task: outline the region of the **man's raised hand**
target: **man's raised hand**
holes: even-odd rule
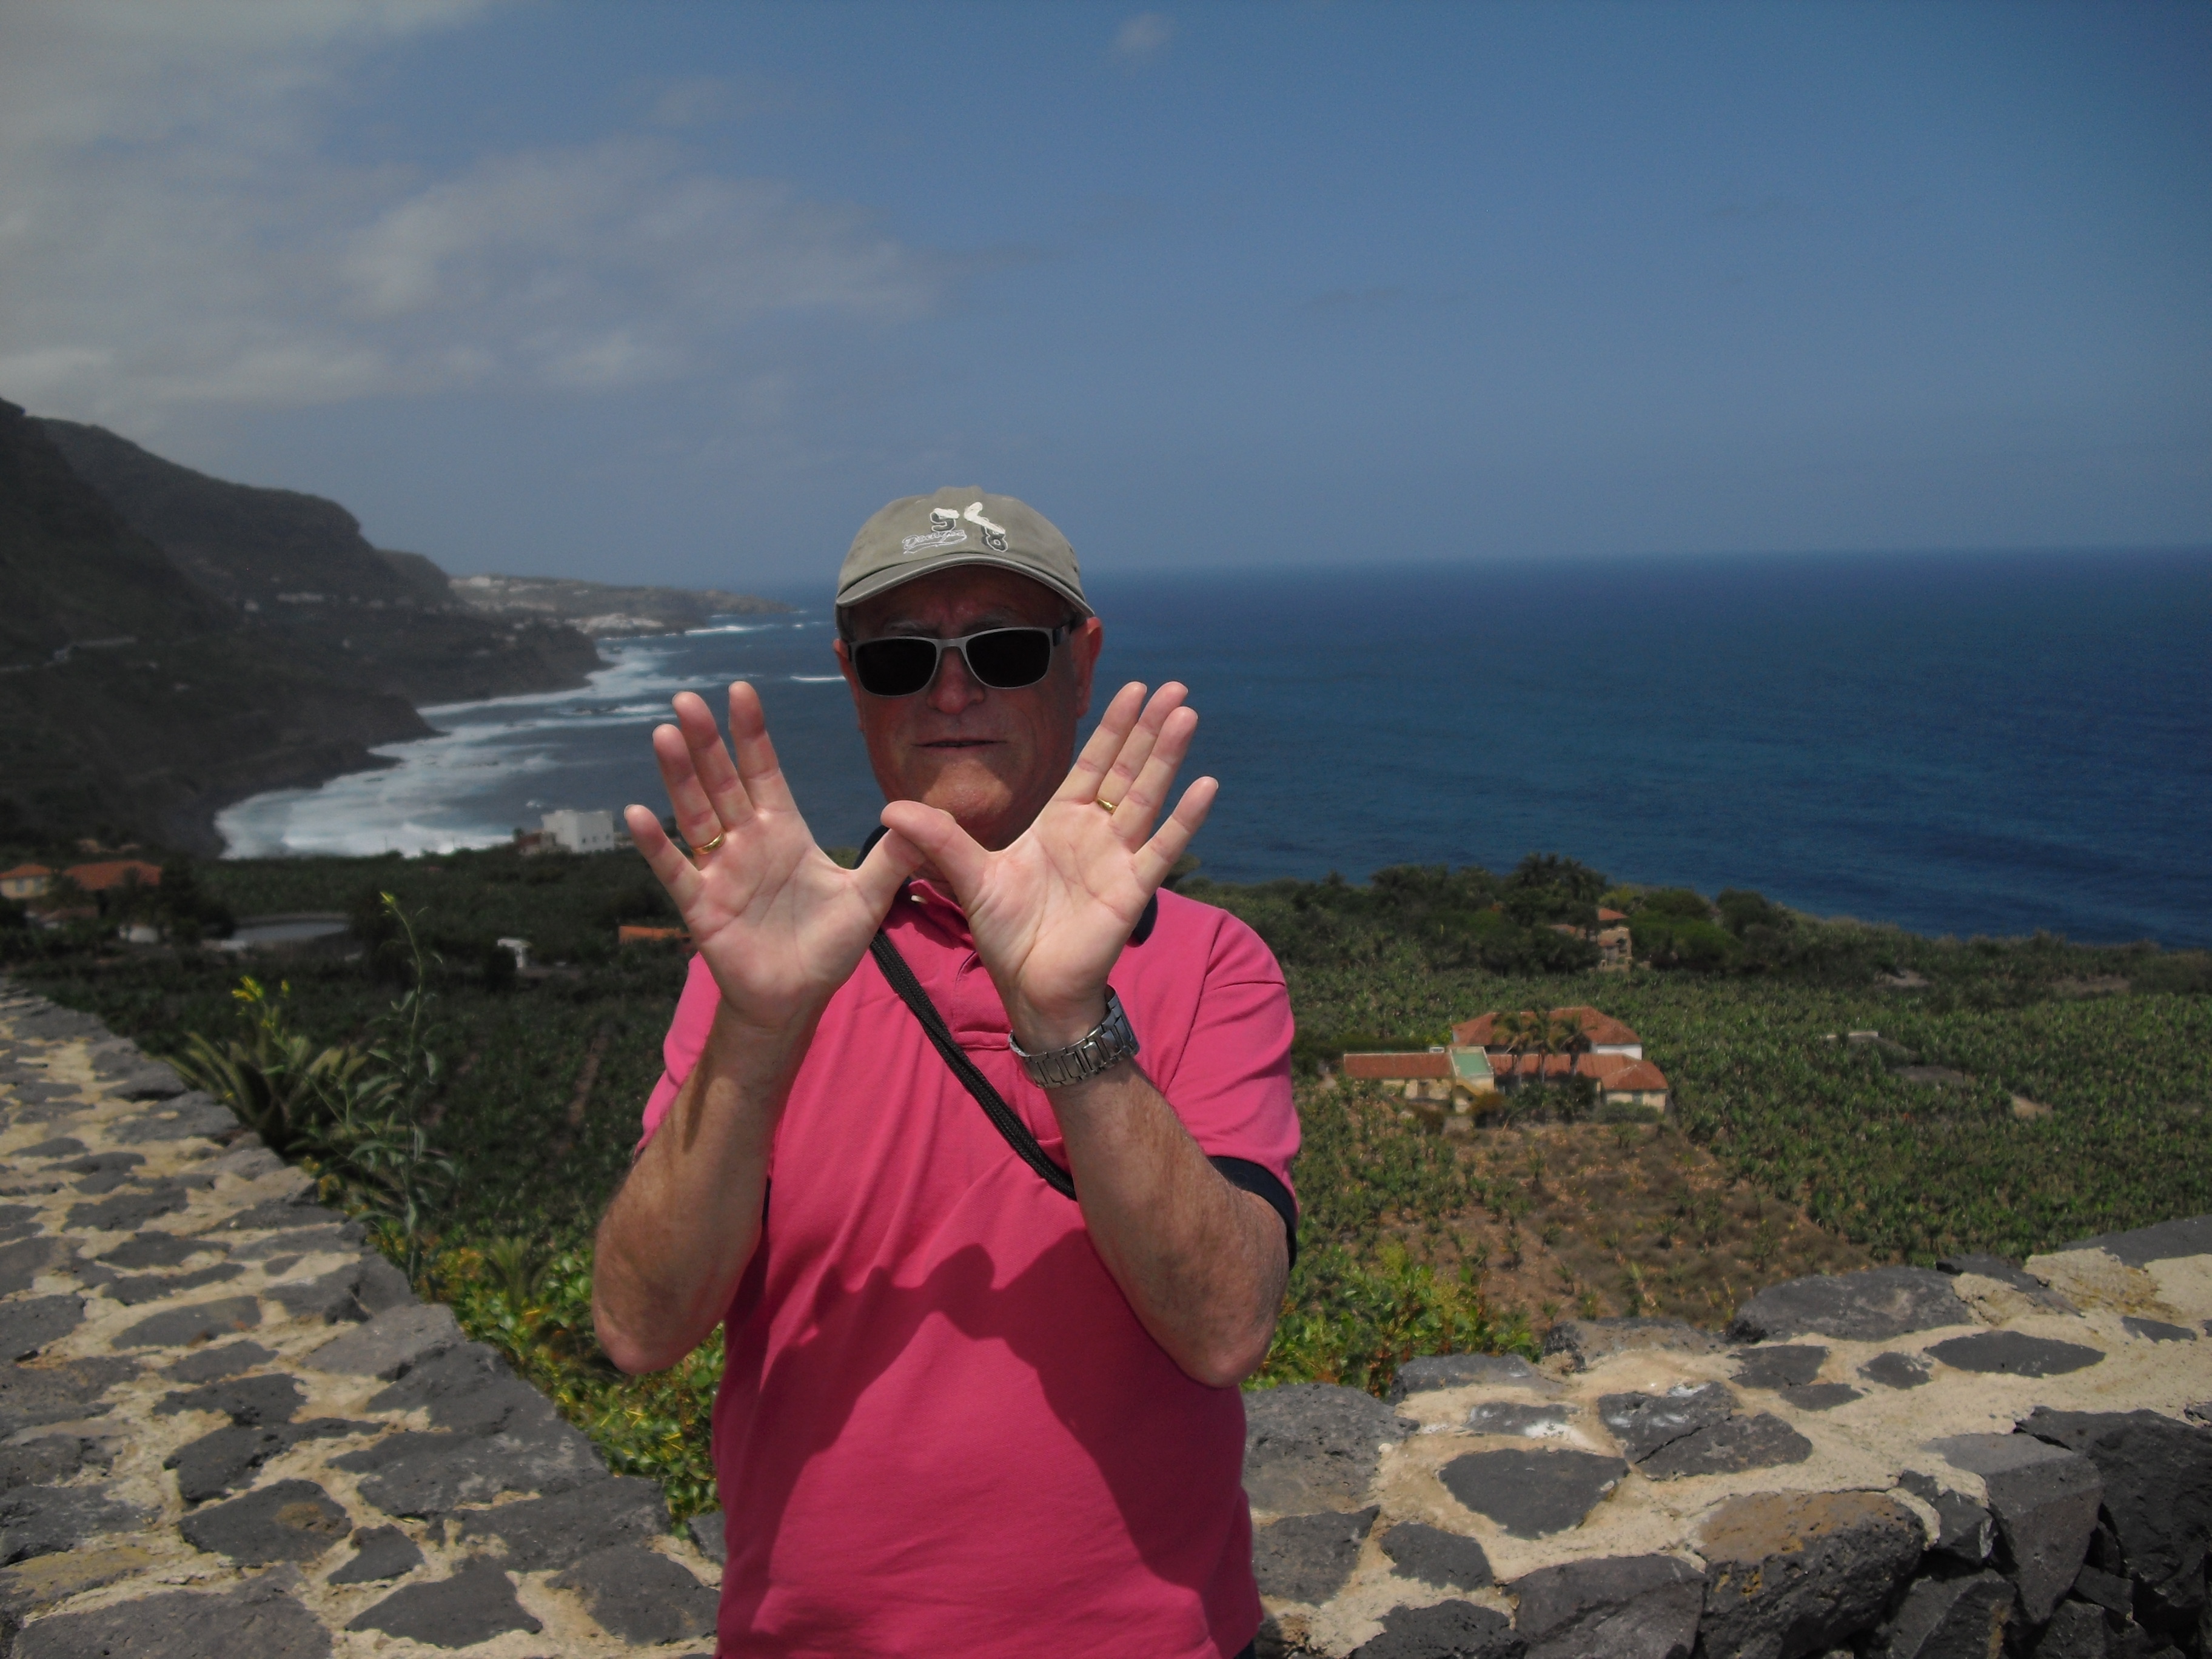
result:
[[[641,805],[629,806],[624,817],[634,842],[674,902],[720,990],[726,1014],[745,1029],[781,1042],[805,1036],[829,1000],[852,973],[903,881],[921,862],[921,854],[896,832],[881,838],[856,871],[843,870],[817,848],[780,769],[757,692],[741,681],[730,686],[728,707],[734,762],[704,701],[688,691],[672,700],[678,724],[659,726],[652,735],[655,757],[681,833],[698,852],[696,865],[670,842],[656,816]]]
[[[1198,725],[1183,686],[1170,682],[1146,700],[1146,687],[1133,682],[1115,696],[1064,783],[1029,829],[1001,852],[984,850],[949,814],[918,802],[898,801],[884,807],[882,822],[925,856],[951,886],[966,915],[979,955],[1000,993],[1018,1040],[1033,1051],[1076,1042],[1103,1018],[1107,977],[1147,903],[1200,827],[1218,790],[1215,779],[1202,776],[1187,787],[1171,815],[1153,831]]]

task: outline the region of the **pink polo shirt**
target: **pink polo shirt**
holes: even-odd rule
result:
[[[1261,1619],[1241,1472],[1245,1425],[1239,1389],[1206,1388],[1186,1376],[1142,1328],[1091,1246],[1080,1211],[1018,1159],[867,957],[831,1001],[796,1080],[773,1148],[765,1236],[726,1315],[726,1370],[714,1417],[714,1453],[729,1547],[719,1625],[722,1655],[988,1659],[1232,1656],[1254,1637]],[[1139,1061],[1207,1155],[1259,1165],[1287,1188],[1299,1135],[1288,1073],[1292,1024],[1281,970],[1253,931],[1223,911],[1164,891],[1150,936],[1127,946],[1110,978],[1142,1045]],[[928,884],[913,884],[885,926],[961,1044],[1059,1163],[1066,1157],[1049,1102],[1010,1054],[1006,1013],[955,906]],[[720,993],[696,957],[665,1046],[666,1070],[644,1115],[649,1137],[702,1050]]]

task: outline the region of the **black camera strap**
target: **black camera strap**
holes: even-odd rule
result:
[[[986,1115],[1018,1157],[1055,1191],[1072,1200],[1076,1194],[1072,1174],[1049,1158],[1028,1127],[963,1049],[912,969],[884,931],[877,931],[869,949],[887,981],[915,1015],[948,1067],[983,1109]]]

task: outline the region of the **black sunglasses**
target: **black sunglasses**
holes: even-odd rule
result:
[[[1070,632],[1072,623],[1052,628],[1009,627],[989,629],[949,640],[920,636],[896,636],[854,643],[849,647],[855,675],[863,690],[879,697],[902,697],[919,693],[932,684],[945,650],[959,652],[969,676],[984,687],[1002,690],[1021,689],[1039,683],[1048,672],[1054,651]]]

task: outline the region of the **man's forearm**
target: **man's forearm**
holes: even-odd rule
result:
[[[595,1321],[602,1346],[622,1369],[635,1373],[665,1369],[704,1340],[720,1321],[758,1243],[774,1130],[806,1042],[742,1031],[719,1012],[701,1058],[601,1221],[596,1244],[593,1293]]]
[[[1086,1083],[1051,1091],[1086,1224],[1095,1247],[1146,1328],[1188,1375],[1212,1387],[1232,1386],[1258,1367],[1271,1339],[1287,1273],[1287,1242],[1281,1218],[1265,1200],[1231,1186],[1212,1166],[1164,1097],[1132,1062]]]

